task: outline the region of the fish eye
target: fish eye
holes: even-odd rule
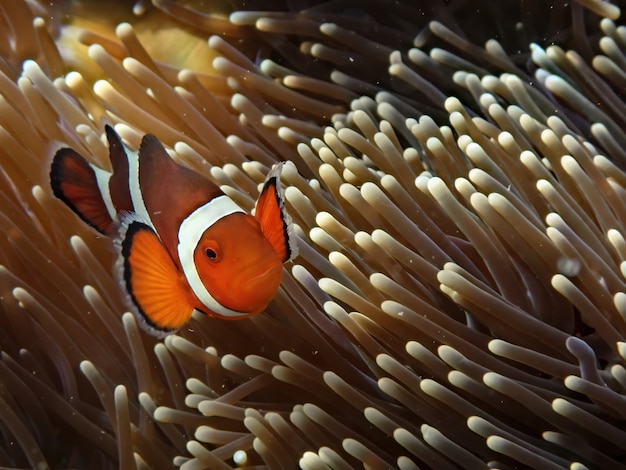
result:
[[[208,247],[206,248],[205,249],[205,254],[208,259],[213,262],[218,261],[219,257],[219,252],[216,247]]]

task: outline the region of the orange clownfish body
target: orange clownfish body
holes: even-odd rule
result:
[[[145,135],[138,153],[130,152],[113,129],[106,125],[112,173],[94,166],[70,147],[56,151],[50,173],[52,191],[82,219],[99,232],[114,238],[118,253],[118,274],[127,294],[128,305],[149,332],[158,336],[165,336],[186,324],[195,309],[210,315],[227,319],[237,319],[261,313],[276,293],[282,278],[282,264],[298,255],[290,217],[284,209],[283,195],[279,182],[282,163],[275,166],[269,173],[257,202],[254,216],[248,214],[214,184],[197,173],[174,162],[155,136]]]

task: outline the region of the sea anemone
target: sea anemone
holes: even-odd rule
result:
[[[236,2],[218,12],[167,0],[136,3],[134,15],[123,3],[102,2],[115,25],[96,27],[74,1],[55,6],[22,0],[1,6],[0,77],[0,347],[0,466],[44,468],[280,468],[331,469],[368,468],[626,468],[626,422],[626,138],[623,99],[626,29],[617,24],[618,2],[425,2],[327,3],[294,5]],[[102,167],[108,166],[102,123],[111,123],[130,147],[136,148],[145,132],[157,135],[175,159],[214,180],[244,208],[251,209],[267,170],[278,160],[290,160],[283,173],[288,210],[296,223],[301,255],[285,269],[281,289],[264,314],[228,323],[196,313],[188,327],[160,342],[142,332],[124,307],[111,270],[114,256],[109,240],[96,235],[52,196],[47,179],[49,158],[59,145],[69,145]],[[155,48],[171,34],[205,61],[198,63]]]

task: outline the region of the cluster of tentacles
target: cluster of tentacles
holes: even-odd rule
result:
[[[626,28],[619,23],[619,2],[448,1],[444,2],[234,2],[217,12],[171,0],[107,3],[97,14],[122,24],[97,28],[78,2],[0,1],[0,427],[0,466],[44,468],[286,468],[325,469],[626,468],[626,115],[623,92],[626,81]],[[141,331],[124,306],[111,268],[114,256],[109,240],[98,237],[51,195],[47,178],[50,150],[56,141],[71,146],[105,168],[108,156],[102,123],[111,123],[130,147],[136,148],[145,132],[157,135],[176,159],[217,182],[240,206],[251,210],[264,176],[275,161],[292,160],[284,173],[288,209],[296,223],[301,255],[286,268],[278,295],[262,315],[233,323],[195,315],[189,327],[158,342]],[[179,53],[162,50],[175,41]]]

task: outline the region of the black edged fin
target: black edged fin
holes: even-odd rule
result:
[[[86,159],[71,148],[60,148],[53,157],[50,173],[50,182],[54,195],[60,199],[86,223],[102,234],[109,235],[113,228],[113,222],[99,188],[95,171]]]
[[[285,208],[283,191],[280,185],[280,176],[284,162],[281,162],[273,167],[267,176],[260,195],[256,203],[255,210],[255,215],[261,226],[261,230],[283,262],[293,260],[298,254],[298,248],[292,220]]]
[[[172,333],[188,322],[194,309],[189,296],[190,289],[183,281],[169,253],[152,227],[133,213],[123,214],[118,237],[114,242],[119,250],[117,268],[119,280],[127,294],[127,304],[142,326],[152,335],[162,337]]]

